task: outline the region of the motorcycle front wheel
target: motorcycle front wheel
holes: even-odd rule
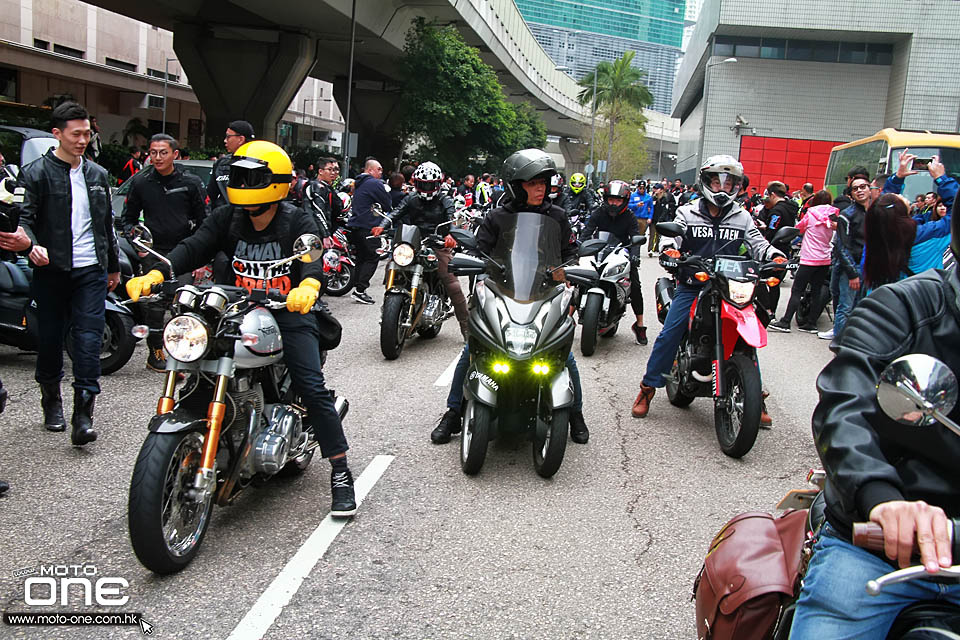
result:
[[[723,364],[723,374],[725,381],[727,399],[726,408],[715,408],[715,428],[721,450],[727,455],[734,458],[740,458],[750,451],[756,440],[759,430],[762,405],[762,391],[759,371],[751,358],[738,352]]]
[[[493,409],[476,400],[468,400],[462,418],[461,449],[460,454],[462,471],[468,475],[476,475],[483,466],[489,442],[491,425],[493,417]]]
[[[128,507],[128,524],[132,546],[139,561],[152,572],[163,575],[177,572],[186,567],[198,552],[208,527],[213,503],[212,492],[199,502],[193,498],[193,483],[202,459],[203,435],[198,432],[176,433],[150,433],[142,446],[135,465],[130,487]]]
[[[407,297],[401,294],[388,294],[384,296],[380,332],[380,344],[382,353],[387,360],[397,359],[401,353],[408,333],[402,326],[409,308],[409,301]]]
[[[330,271],[327,275],[327,287],[325,291],[326,294],[336,297],[345,296],[353,287],[356,280],[356,268],[346,263],[340,263],[340,271]]]
[[[581,351],[584,356],[590,356],[595,352],[597,343],[600,314],[602,309],[603,296],[598,293],[593,293],[588,295],[582,316],[581,345]]]
[[[552,410],[550,420],[543,434],[539,428],[533,440],[533,462],[537,474],[544,478],[550,478],[559,470],[564,456],[568,433],[569,421],[569,409],[564,408]]]

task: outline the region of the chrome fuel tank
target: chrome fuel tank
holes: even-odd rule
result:
[[[242,341],[236,341],[234,358],[237,368],[252,368],[266,366],[282,360],[282,340],[279,327],[273,316],[268,310],[261,308],[255,308],[244,316],[240,329],[242,334],[251,334],[257,336],[257,343],[251,346],[244,345]]]

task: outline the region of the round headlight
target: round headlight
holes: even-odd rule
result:
[[[393,255],[393,259],[396,264],[403,267],[410,265],[413,262],[415,255],[414,249],[409,244],[400,244],[394,248]]]
[[[169,355],[176,360],[186,363],[198,360],[206,353],[209,342],[209,335],[207,327],[199,318],[189,315],[175,316],[166,324],[163,334],[164,347]]]

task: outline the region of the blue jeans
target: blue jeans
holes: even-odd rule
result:
[[[663,375],[669,372],[673,364],[680,343],[687,330],[690,309],[701,289],[681,284],[677,287],[662,329],[659,334],[653,346],[642,382],[646,386],[659,388],[665,385]]]
[[[884,638],[901,610],[908,605],[921,600],[940,600],[960,604],[960,585],[947,585],[921,580],[887,586],[878,596],[869,596],[864,589],[867,581],[894,571],[893,567],[876,556],[841,539],[829,524],[825,524],[814,549],[798,603],[790,634],[791,640],[849,640],[867,638]]]
[[[835,339],[839,338],[846,324],[847,318],[855,306],[858,292],[850,288],[847,275],[840,266],[835,266],[831,276],[831,293],[835,296],[836,304],[836,309],[834,319],[834,333]]]
[[[463,399],[463,387],[469,366],[469,357],[468,346],[465,344],[455,369],[450,391],[447,400],[447,407],[460,413]],[[578,369],[572,351],[568,355],[566,366],[573,383],[574,399],[572,410],[576,412],[582,412],[582,388]]]
[[[48,267],[34,270],[32,285],[32,294],[37,306],[38,334],[38,353],[35,376],[36,381],[41,384],[59,383],[63,376],[63,353],[65,333],[70,326],[73,340],[73,386],[96,394],[100,393],[99,378],[101,373],[100,358],[105,319],[105,301],[107,293],[107,275],[105,269],[97,264],[68,271],[55,271]]]

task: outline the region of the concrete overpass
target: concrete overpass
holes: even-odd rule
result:
[[[336,103],[346,111],[352,0],[156,0],[132,2],[125,0],[87,0],[93,4],[174,32],[174,49],[207,116],[208,131],[219,133],[228,121],[240,117],[251,121],[264,138],[275,139],[276,125],[307,75],[333,83]],[[391,137],[391,116],[399,96],[399,61],[407,32],[413,20],[420,16],[456,27],[468,44],[478,48],[484,61],[494,68],[509,100],[530,103],[542,116],[550,134],[561,137],[560,148],[568,162],[579,164],[583,148],[575,143],[589,123],[589,111],[575,102],[579,87],[571,77],[558,69],[533,37],[512,0],[356,0],[356,44],[350,122],[352,131],[359,133],[359,157],[373,152],[388,157],[397,155]],[[677,132],[669,125],[648,127],[651,147],[657,146],[662,130],[664,154],[675,153]]]

